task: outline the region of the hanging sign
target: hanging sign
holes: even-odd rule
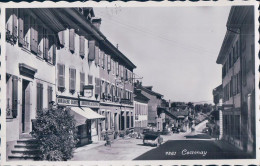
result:
[[[84,95],[85,97],[89,97],[89,98],[93,96],[93,85],[86,85],[83,87],[84,91]]]

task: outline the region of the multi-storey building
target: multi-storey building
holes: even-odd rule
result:
[[[37,112],[43,109],[47,109],[55,105],[59,108],[71,107],[71,115],[74,115],[78,129],[79,140],[79,145],[83,145],[95,141],[102,139],[104,131],[118,131],[133,127],[134,121],[132,72],[136,66],[123,54],[114,46],[113,46],[99,30],[101,19],[96,18],[92,8],[24,8],[22,9],[6,9],[6,16],[6,100],[7,106],[6,110],[7,124],[7,130],[12,131],[7,133],[7,155],[11,150],[20,138],[30,138],[30,133],[33,128],[33,120],[37,117]]]
[[[231,8],[227,23],[227,31],[216,63],[223,65],[222,72],[222,81],[224,97],[223,98],[223,138],[229,142],[249,153],[255,155],[255,79],[255,40],[254,33],[255,35],[254,20],[254,6],[236,6]]]
[[[148,123],[148,105],[149,99],[142,94],[140,89],[135,88],[134,93],[134,111],[135,119],[134,126],[136,131],[141,131],[142,129],[147,127]]]
[[[54,16],[47,8],[45,11],[34,9],[18,9],[11,8],[6,10],[6,64],[6,131],[8,131],[6,135],[7,147],[7,155],[9,153],[18,139],[26,138],[32,130],[32,119],[36,119],[37,111],[50,107],[51,101],[55,100],[55,75],[56,53],[56,46],[54,41],[56,41],[57,37],[50,34],[55,34],[63,28],[62,26],[55,26],[55,23],[51,17],[46,17],[43,19],[43,14]],[[39,33],[36,32],[38,28]]]
[[[162,101],[163,95],[160,94],[152,90],[152,86],[142,86],[142,84],[138,82],[137,81],[136,86],[139,90],[140,89],[142,94],[149,99],[148,104],[148,125],[154,127],[156,130],[161,131],[162,131],[164,126],[165,126],[165,113],[159,110],[162,106]]]
[[[96,63],[99,68],[99,78],[101,91],[100,96],[100,108],[99,113],[106,117],[105,121],[101,122],[100,127],[101,137],[103,138],[107,131],[110,135],[114,135],[114,134],[134,127],[134,117],[133,94],[134,89],[133,84],[133,71],[136,66],[115,47],[109,41],[105,39],[104,43],[100,43],[98,48],[96,48],[99,56],[96,56]],[[99,30],[101,22],[101,19],[97,18],[94,20],[96,26]]]

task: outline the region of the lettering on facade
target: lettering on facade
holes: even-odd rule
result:
[[[78,106],[78,100],[68,99],[62,98],[58,98],[57,101],[58,104],[62,104],[65,105],[63,104],[69,105],[73,105]],[[95,107],[99,107],[99,103],[98,102],[84,101],[80,101],[80,105],[83,106]]]

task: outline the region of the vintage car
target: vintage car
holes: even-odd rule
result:
[[[163,143],[163,138],[161,137],[159,133],[155,132],[148,132],[144,134],[143,143],[145,145],[157,146],[161,145],[162,141]]]
[[[178,127],[172,127],[172,132],[175,133],[179,133],[180,132],[180,128]]]
[[[208,133],[209,129],[208,127],[207,127],[203,129],[202,132],[203,133]]]

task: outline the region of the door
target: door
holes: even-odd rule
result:
[[[21,116],[22,120],[21,122],[22,124],[22,133],[29,133],[30,131],[30,85],[29,87],[30,82],[26,80],[23,80],[22,83],[22,118]]]
[[[92,141],[91,132],[91,120],[87,120],[86,124],[87,123],[86,129],[87,127],[87,136],[89,143]]]

